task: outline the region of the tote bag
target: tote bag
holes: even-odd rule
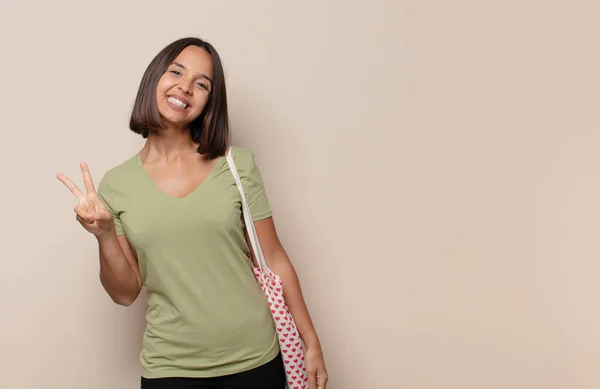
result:
[[[286,373],[287,385],[288,389],[308,389],[308,378],[304,361],[305,357],[302,342],[295,323],[283,297],[283,286],[279,276],[272,272],[268,267],[262,251],[258,237],[239,175],[229,148],[227,155],[227,161],[241,196],[243,215],[251,246],[258,265],[252,265],[254,275],[264,293],[270,308],[276,329],[277,335]]]

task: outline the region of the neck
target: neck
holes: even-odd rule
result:
[[[197,146],[192,140],[188,129],[175,128],[171,127],[167,127],[155,132],[149,134],[141,153],[144,159],[159,159],[168,161],[178,159],[183,156],[196,152]]]

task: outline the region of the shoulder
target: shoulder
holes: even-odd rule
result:
[[[139,164],[138,163],[138,154],[135,155],[113,167],[105,172],[99,184],[99,191],[112,190],[126,186],[131,183],[133,178],[138,175]]]
[[[250,150],[246,148],[236,146],[232,146],[231,149],[231,154],[233,158],[237,163],[238,161],[242,162],[248,162],[254,160],[254,153]]]
[[[256,162],[254,153],[250,150],[242,147],[232,146],[231,149],[231,154],[234,161],[238,170],[243,171],[251,170],[255,168]]]

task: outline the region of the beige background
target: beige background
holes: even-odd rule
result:
[[[86,160],[96,180],[141,147],[142,139],[127,130],[128,114],[143,70],[160,48],[177,38],[194,34],[215,44],[225,62],[236,144],[254,150],[261,166],[281,237],[297,268],[326,354],[333,389],[375,388],[572,389],[600,387],[600,239],[599,127],[600,7],[596,0],[558,1],[526,0],[500,1],[214,1],[2,1],[0,8],[2,135],[0,139],[2,269],[0,273],[0,388],[122,389],[139,387],[138,357],[145,305],[142,298],[128,309],[114,305],[99,285],[96,241],[76,223],[72,209],[76,201],[54,176],[60,170],[81,182],[77,163]]]

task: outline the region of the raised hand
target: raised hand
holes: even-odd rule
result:
[[[83,227],[89,232],[98,237],[114,230],[114,222],[113,217],[97,194],[89,169],[85,162],[80,165],[83,177],[86,193],[84,193],[69,179],[60,172],[56,177],[77,197],[79,204],[75,206],[74,210],[76,214],[76,218]]]

